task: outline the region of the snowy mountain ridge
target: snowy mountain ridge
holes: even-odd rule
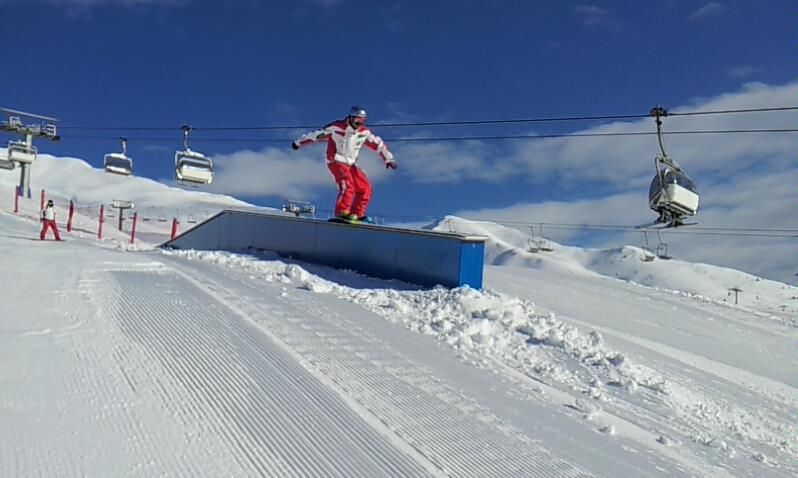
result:
[[[447,216],[430,227],[435,230],[478,234],[487,236],[485,262],[492,265],[525,267],[560,271],[584,276],[599,275],[691,297],[713,301],[723,304],[734,304],[734,298],[729,289],[736,288],[743,290],[738,297],[740,307],[775,316],[798,327],[798,287],[759,277],[737,270],[708,264],[692,263],[675,259],[664,260],[657,258],[649,262],[642,260],[647,252],[636,246],[626,246],[610,249],[588,249],[566,246],[549,240],[552,252],[528,252],[528,234],[500,224],[472,221],[454,216]]]

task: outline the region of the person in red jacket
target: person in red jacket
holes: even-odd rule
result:
[[[335,180],[338,190],[335,206],[335,215],[346,220],[367,220],[366,212],[372,193],[372,187],[365,173],[356,164],[360,150],[364,145],[378,153],[387,168],[395,170],[397,166],[393,156],[381,138],[370,131],[365,125],[367,117],[366,111],[358,106],[353,106],[346,118],[331,122],[320,129],[309,132],[292,142],[292,148],[296,150],[311,143],[322,141],[327,141],[326,157],[327,166]]]
[[[40,240],[44,240],[48,229],[52,228],[56,241],[61,241],[58,229],[55,220],[55,212],[53,200],[48,200],[46,207],[42,210],[40,214],[42,225],[42,229],[40,233]]]

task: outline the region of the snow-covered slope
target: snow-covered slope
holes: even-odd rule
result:
[[[0,476],[450,476],[465,477],[654,476],[785,477],[798,475],[798,407],[795,288],[719,267],[662,260],[643,262],[641,249],[588,250],[553,244],[551,252],[528,253],[526,234],[494,224],[468,222],[452,216],[428,227],[487,235],[485,290],[421,288],[273,257],[191,251],[174,252],[127,246],[123,234],[98,241],[90,234],[67,235],[67,243],[39,242],[36,219],[15,216],[0,206],[0,249],[14,277],[0,294]],[[121,190],[134,202],[191,207],[238,205],[233,199],[170,188],[146,180],[110,176],[75,160],[73,175],[47,174],[46,160],[36,165],[35,186],[68,197],[104,202]],[[743,288],[740,304],[730,303],[726,287]],[[0,171],[0,190],[15,184]]]
[[[736,288],[742,290],[738,294],[738,307],[775,316],[798,323],[798,287],[754,276],[737,270],[706,264],[685,262],[677,259],[668,260],[656,258],[651,262],[642,260],[648,253],[639,247],[629,246],[613,249],[586,249],[567,246],[548,241],[553,251],[528,253],[528,234],[515,229],[493,223],[468,221],[454,216],[447,217],[430,226],[435,230],[452,231],[479,234],[489,237],[486,246],[486,264],[516,266],[571,272],[587,276],[598,274],[655,288],[722,303],[733,304],[735,299],[731,289]]]
[[[110,203],[113,199],[133,201],[140,211],[148,207],[168,209],[212,209],[217,210],[224,207],[252,207],[252,205],[228,196],[206,193],[199,190],[190,190],[172,187],[147,178],[135,177],[127,177],[106,173],[101,169],[94,168],[81,158],[57,157],[40,153],[31,171],[31,185],[34,196],[44,187],[48,196],[62,201],[75,200],[79,204],[91,204]],[[0,171],[0,187],[8,190],[19,183],[19,169],[11,171]],[[0,147],[0,155],[5,155],[5,149]]]

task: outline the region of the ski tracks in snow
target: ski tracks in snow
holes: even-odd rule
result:
[[[254,288],[251,281],[224,284],[184,266],[180,270],[197,285],[221,302],[259,324],[262,331],[287,350],[322,382],[326,383],[369,423],[380,431],[400,449],[405,449],[436,475],[464,477],[502,477],[507,476],[548,477],[584,477],[595,476],[517,431],[413,362],[391,350],[390,346],[363,332],[334,311],[319,309],[303,309],[302,304],[280,293],[276,287],[260,283]]]
[[[185,476],[223,476],[331,477],[428,476],[429,472],[368,425],[322,383],[309,374],[287,353],[269,342],[259,330],[211,294],[206,293],[185,277],[170,270],[144,271],[123,267],[100,273],[108,293],[99,305],[118,321],[123,332],[139,345],[147,363],[160,364],[163,370],[157,377],[162,382],[163,403],[176,405],[172,411],[182,423],[197,423],[203,436],[214,436],[225,445],[211,453],[228,455],[230,459],[221,462],[234,465],[228,470],[185,470],[161,460],[167,471]]]

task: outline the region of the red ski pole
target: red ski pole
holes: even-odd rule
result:
[[[171,237],[172,241],[176,237],[178,230],[178,226],[179,222],[177,218],[173,218],[171,234]]]

